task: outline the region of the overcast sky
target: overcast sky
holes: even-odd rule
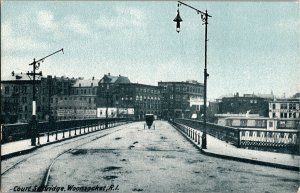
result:
[[[12,72],[26,72],[33,69],[28,64],[32,62],[34,58],[39,59],[64,47],[65,54],[59,53],[48,58],[42,63],[40,69],[44,75],[50,75],[74,77],[83,77],[88,80],[94,77],[99,79],[109,72],[113,75],[120,75],[128,76],[131,81],[146,84],[157,85],[157,81],[184,81],[188,79],[192,79],[203,83],[204,51],[204,26],[199,15],[193,10],[184,6],[179,7],[182,20],[180,33],[176,33],[174,20],[177,12],[177,1],[171,1],[160,2],[156,1],[147,2],[136,1],[114,2],[80,1],[3,1],[1,7],[1,75],[3,80]],[[208,27],[208,71],[210,75],[208,81],[208,98],[213,99],[229,93],[257,93],[268,94],[272,91],[279,96],[290,96],[300,91],[299,24],[299,2],[214,2],[188,1],[187,3],[203,11],[207,10],[210,15]]]

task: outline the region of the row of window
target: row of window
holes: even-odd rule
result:
[[[199,87],[189,86],[179,86],[167,85],[169,86],[164,86],[164,90],[170,89],[169,90],[173,91],[175,87],[175,91],[180,92],[188,92],[199,93],[203,93],[203,88]]]
[[[295,109],[293,110],[297,109],[297,104],[295,103],[288,103],[290,104],[286,103],[281,103],[280,105],[280,109]],[[276,105],[274,102],[272,105],[272,109],[276,109]]]
[[[61,109],[59,110],[66,109],[64,110],[70,109],[74,109],[74,110],[78,109],[82,109],[89,110],[87,109],[96,110],[96,108],[94,107],[76,107],[70,106],[66,106],[64,107],[51,107],[51,110],[57,110]]]
[[[81,89],[73,88],[71,92],[73,93],[71,94],[77,94],[75,95],[84,94],[91,94],[95,95],[96,93],[96,88],[91,89],[93,88],[89,88]]]
[[[27,92],[27,86],[5,86],[5,92],[4,90],[5,94],[9,94],[10,92],[10,88],[12,88],[12,92],[17,93],[18,93],[20,89],[21,93],[26,94]]]
[[[280,113],[280,118],[296,118],[296,113]],[[298,113],[298,117],[300,117],[300,113]]]
[[[59,100],[60,101],[64,101],[63,100],[67,101],[78,100],[83,101],[81,100],[86,101],[88,101],[90,103],[96,101],[96,98],[94,97],[61,97],[57,98],[51,98],[51,103],[53,103],[54,99],[57,104]]]
[[[159,94],[160,92],[160,91],[156,89],[145,88],[141,88],[135,87],[137,88],[129,87],[131,88],[125,87],[126,88],[122,87],[121,86],[121,90],[124,91],[129,92],[127,91],[132,92],[134,91],[134,88],[136,92],[141,92],[148,93]]]
[[[155,97],[151,96],[152,97],[148,96],[139,96],[137,95],[135,100],[144,100],[142,99],[147,100],[145,99],[152,100],[160,100],[160,97],[156,97],[155,95]],[[133,100],[133,97],[123,97],[121,98],[122,102],[124,99],[125,101],[129,100]]]

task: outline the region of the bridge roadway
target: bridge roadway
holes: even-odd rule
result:
[[[285,170],[220,159],[203,155],[169,124],[163,121],[155,121],[155,129],[144,129],[144,122],[137,122],[112,128],[65,141],[40,148],[31,153],[2,161],[1,172],[1,192],[7,192],[20,191],[27,187],[26,191],[34,191],[36,186],[44,185],[44,188],[55,188],[43,190],[51,191],[55,190],[66,191],[74,185],[71,191],[84,190],[77,188],[91,187],[106,188],[111,187],[113,192],[199,192],[296,192],[299,184],[299,173]]]

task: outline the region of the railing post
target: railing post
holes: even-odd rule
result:
[[[63,128],[63,138],[65,138],[65,130]]]
[[[50,139],[50,123],[48,121],[48,127],[47,138],[47,142],[51,141],[50,140],[49,137]]]
[[[69,137],[71,137],[71,128],[69,128]]]
[[[38,141],[38,145],[40,145],[40,135],[39,131],[37,135]]]
[[[75,135],[74,133],[75,137],[77,135],[76,130],[77,127],[75,127]]]
[[[47,133],[47,142],[51,141],[50,140],[49,138],[51,137],[49,136],[50,134],[49,130]]]
[[[237,141],[238,139],[237,144],[238,149],[240,146],[240,142],[241,138],[240,137],[240,129],[237,129],[237,136],[238,134],[237,138],[238,137]]]
[[[55,140],[58,140],[58,133],[57,128],[57,124],[55,122],[55,136],[56,134]]]
[[[198,145],[200,145],[200,131],[198,134]]]

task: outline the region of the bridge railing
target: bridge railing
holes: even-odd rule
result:
[[[227,142],[238,147],[264,150],[271,151],[283,152],[287,153],[300,154],[299,150],[300,144],[300,131],[294,130],[274,130],[274,131],[258,129],[242,129],[214,124],[212,123],[207,123],[206,130],[208,134],[214,137]],[[175,119],[174,122],[180,124],[196,129],[203,132],[204,126],[204,122],[200,121],[188,119]]]
[[[93,119],[71,120],[58,121],[46,122],[38,122],[37,124],[36,135],[38,136],[48,133],[46,134],[61,132],[70,131],[75,128],[75,133],[77,128],[92,127],[98,126],[100,127],[111,126],[121,122],[125,122],[128,120],[125,118],[109,118],[107,119],[103,118],[99,118],[97,119]],[[25,139],[29,139],[31,136],[31,124],[29,123],[22,123],[18,124],[5,124],[1,125],[1,143],[3,143]],[[80,131],[81,133],[81,128]]]

